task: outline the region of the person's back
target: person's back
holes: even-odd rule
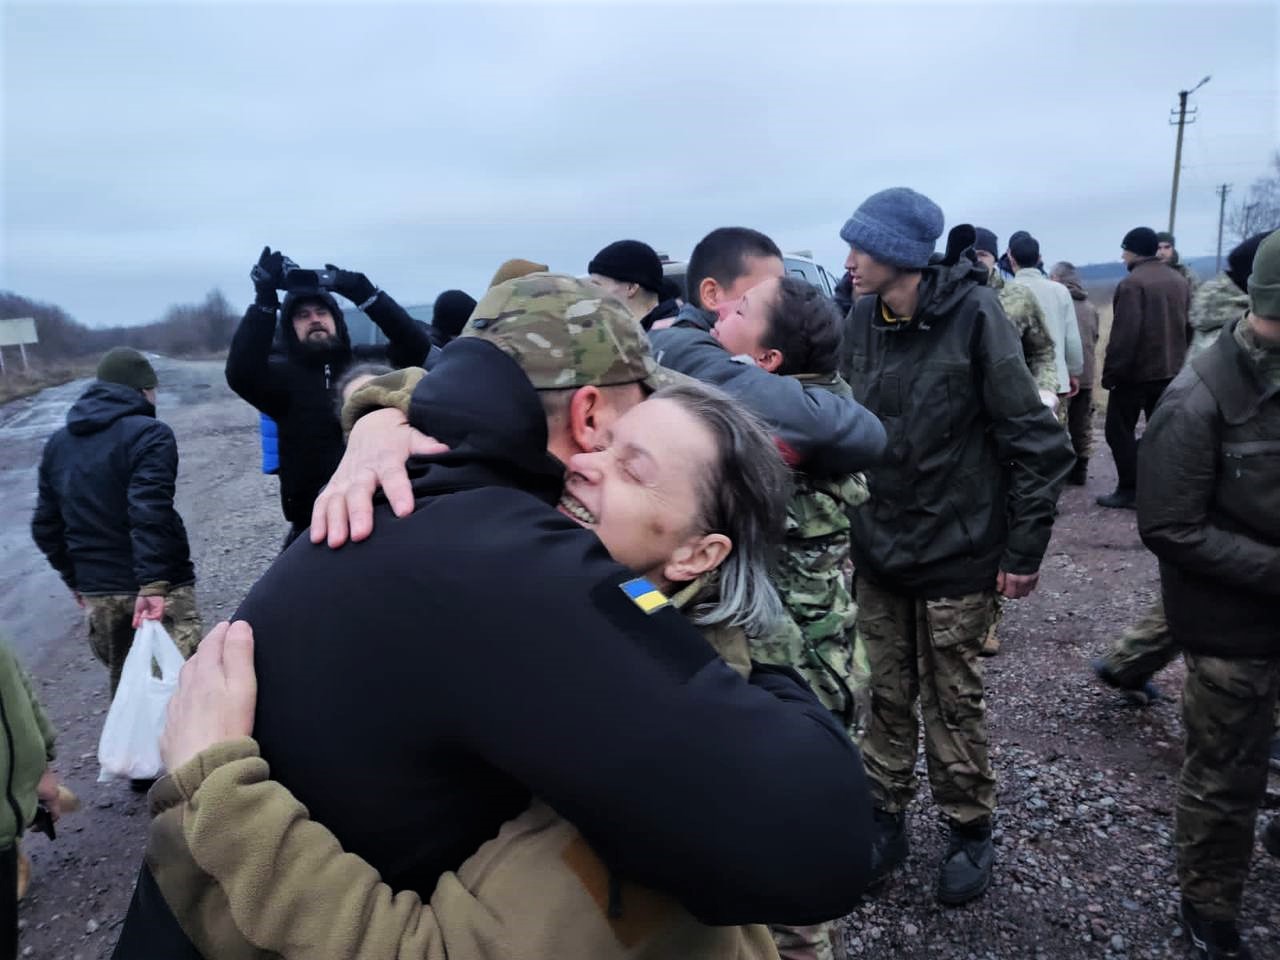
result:
[[[1137,259],[1129,266],[1129,273],[1117,286],[1113,300],[1113,324],[1103,368],[1104,387],[1112,384],[1131,385],[1169,380],[1177,375],[1185,360],[1188,344],[1190,289],[1185,279],[1154,257]]]
[[[1225,325],[1243,315],[1248,308],[1248,296],[1227,274],[1221,274],[1199,286],[1194,295],[1190,310],[1190,322],[1193,332],[1192,341],[1188,348],[1187,361],[1192,360],[1215,342]]]

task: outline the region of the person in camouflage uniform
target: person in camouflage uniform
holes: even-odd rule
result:
[[[867,483],[861,474],[831,476],[797,469],[786,515],[786,534],[774,580],[789,617],[767,636],[750,638],[752,658],[759,662],[792,667],[804,677],[821,702],[841,719],[845,726],[856,730],[864,726],[870,677],[865,648],[856,635],[856,607],[849,583],[850,550],[850,512],[868,501]],[[769,279],[748,291],[733,310],[721,315],[713,333],[735,357],[781,376],[790,376],[850,399],[853,393],[836,371],[839,316],[819,290],[801,279]],[[831,923],[803,927],[776,925],[770,927],[783,960],[832,960],[839,932]]]
[[[1200,280],[1194,271],[1180,261],[1176,246],[1174,235],[1166,231],[1156,233],[1157,241],[1157,257],[1185,279],[1194,294],[1200,285]]]
[[[843,324],[839,370],[861,402],[883,419],[888,437],[887,454],[866,471],[872,499],[851,516],[852,553],[857,571],[858,626],[872,667],[869,729],[860,742],[876,805],[872,881],[885,879],[908,855],[906,809],[915,793],[919,730],[923,719],[930,786],[951,837],[939,865],[936,897],[942,904],[959,905],[984,894],[991,881],[995,859],[992,831],[995,795],[979,649],[992,619],[996,592],[1013,600],[1032,593],[1051,530],[1055,503],[1073,459],[1066,435],[1039,396],[1017,336],[987,281],[988,270],[959,253],[933,261],[945,218],[937,204],[913,190],[897,186],[863,201],[840,232],[850,249],[846,264],[859,297]]]
[[[1278,230],[1259,244],[1248,284],[1249,313],[1228,323],[1212,347],[1184,367],[1166,391],[1145,434],[1138,464],[1138,528],[1144,542],[1159,559],[1162,592],[1171,633],[1184,651],[1187,673],[1183,696],[1185,754],[1177,792],[1175,835],[1183,928],[1201,960],[1247,960],[1254,955],[1240,937],[1237,923],[1253,848],[1256,816],[1266,790],[1268,749],[1280,689],[1280,495],[1274,451],[1280,447],[1280,234]]]

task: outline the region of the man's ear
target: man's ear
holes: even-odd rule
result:
[[[756,365],[770,373],[775,373],[783,364],[785,359],[782,353],[775,348],[767,348],[760,356],[756,358]]]
[[[664,567],[663,574],[665,579],[672,583],[687,583],[720,566],[732,549],[732,541],[723,534],[713,533],[694,538],[678,548]]]
[[[582,452],[589,452],[596,449],[603,440],[604,425],[600,421],[600,414],[603,398],[600,389],[592,384],[577,389],[570,399],[568,411],[568,431],[575,446]]]
[[[698,296],[699,302],[704,310],[713,311],[721,299],[722,291],[717,281],[710,277],[705,277],[698,286]]]

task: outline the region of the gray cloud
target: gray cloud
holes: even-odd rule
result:
[[[837,228],[862,197],[885,186],[907,184],[935,197],[952,221],[975,219],[1002,235],[1023,227],[1039,235],[1048,258],[1113,259],[1128,227],[1166,222],[1173,136],[1166,117],[1177,90],[1211,72],[1214,80],[1196,95],[1200,121],[1188,131],[1178,233],[1184,255],[1212,252],[1216,231],[1216,182],[1229,181],[1242,193],[1280,140],[1277,43],[1280,14],[1273,3],[1235,4],[662,5],[64,4],[9,2],[3,7],[3,270],[0,286],[57,303],[88,323],[141,323],[218,285],[237,304],[248,299],[247,269],[266,242],[307,263],[334,262],[364,271],[404,302],[422,302],[449,285],[479,292],[500,260],[523,255],[577,273],[602,244],[629,235],[681,256],[710,227],[730,222],[758,226],[787,248],[810,247],[831,267],[844,259]]]

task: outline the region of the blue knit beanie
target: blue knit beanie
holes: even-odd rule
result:
[[[941,209],[930,199],[908,188],[896,187],[878,192],[864,201],[849,219],[840,232],[841,239],[880,262],[905,269],[919,269],[927,266],[936,242],[943,232],[944,218]]]

